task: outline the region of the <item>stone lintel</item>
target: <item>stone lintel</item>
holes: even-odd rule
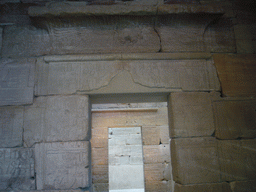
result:
[[[112,15],[155,15],[159,14],[159,15],[182,14],[200,14],[204,13],[209,14],[224,14],[222,8],[216,6],[194,5],[182,5],[178,4],[174,5],[162,5],[158,6],[146,5],[129,5],[131,6],[123,5],[110,5],[112,6],[104,5],[91,5],[89,6],[83,3],[79,4],[79,3],[66,2],[64,3],[52,3],[47,5],[43,7],[35,6],[30,7],[28,12],[30,16],[35,17],[41,17],[70,16],[74,15],[89,16]]]
[[[213,56],[209,53],[203,53],[197,52],[199,53],[138,53],[118,54],[100,54],[80,55],[65,55],[61,56],[57,55],[51,56],[44,56],[43,58],[46,63],[52,62],[56,62],[83,61],[91,61],[112,60],[182,60],[203,59],[209,59]]]

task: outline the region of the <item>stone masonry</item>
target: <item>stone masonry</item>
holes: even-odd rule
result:
[[[228,192],[252,192],[256,190],[256,152],[256,67],[255,62],[256,45],[255,0],[135,0],[124,1],[114,0],[57,0],[0,0],[0,192],[18,191],[23,192],[57,192],[108,191],[108,127],[141,127],[143,150],[144,182],[145,192],[205,192],[209,191]],[[109,103],[108,109],[127,108],[120,111],[110,112],[105,108],[99,109],[96,105]],[[162,105],[156,102],[167,102],[167,107]]]

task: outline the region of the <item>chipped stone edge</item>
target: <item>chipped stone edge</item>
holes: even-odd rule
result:
[[[107,61],[116,60],[184,60],[199,59],[203,59],[207,60],[212,58],[212,54],[210,53],[143,53],[133,54],[135,53],[129,54],[103,54],[83,55],[62,55],[64,56],[58,55],[48,56],[44,56],[43,59],[46,63],[53,62],[60,62],[81,61],[96,61],[109,60]]]

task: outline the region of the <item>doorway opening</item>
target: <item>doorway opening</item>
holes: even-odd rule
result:
[[[98,104],[92,104],[92,135],[91,139],[92,151],[92,179],[94,192],[124,192],[129,190],[128,182],[134,187],[132,191],[137,190],[149,192],[164,191],[172,191],[173,185],[171,165],[170,144],[168,118],[167,102],[150,102],[148,103],[120,103]],[[128,144],[135,142],[136,138],[141,144],[141,150],[139,150],[139,145],[133,148],[141,152],[141,157],[130,157],[132,153],[137,153],[132,151]],[[114,136],[117,134],[115,132],[125,132],[118,141],[113,142]],[[125,167],[129,167],[130,176],[135,177],[130,180],[124,176],[126,171]],[[133,168],[130,163],[135,162],[137,158],[138,169]],[[131,130],[135,130],[137,135],[130,133]],[[139,159],[142,159],[142,163],[139,164]],[[118,150],[122,152],[118,155]],[[129,139],[129,133],[132,136]],[[121,147],[120,144],[126,144]],[[122,168],[117,166],[123,165]],[[121,156],[116,158],[115,156]]]

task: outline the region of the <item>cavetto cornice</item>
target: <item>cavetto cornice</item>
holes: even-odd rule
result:
[[[164,5],[155,6],[145,5],[110,5],[112,6],[106,5],[87,5],[83,3],[78,3],[66,2],[64,3],[60,3],[48,4],[42,7],[38,6],[34,6],[30,7],[28,12],[30,16],[35,17],[39,17],[74,16],[90,16],[113,15],[160,15],[183,14],[215,14],[219,15],[220,14],[224,14],[222,7],[205,5],[186,5],[182,4]]]

